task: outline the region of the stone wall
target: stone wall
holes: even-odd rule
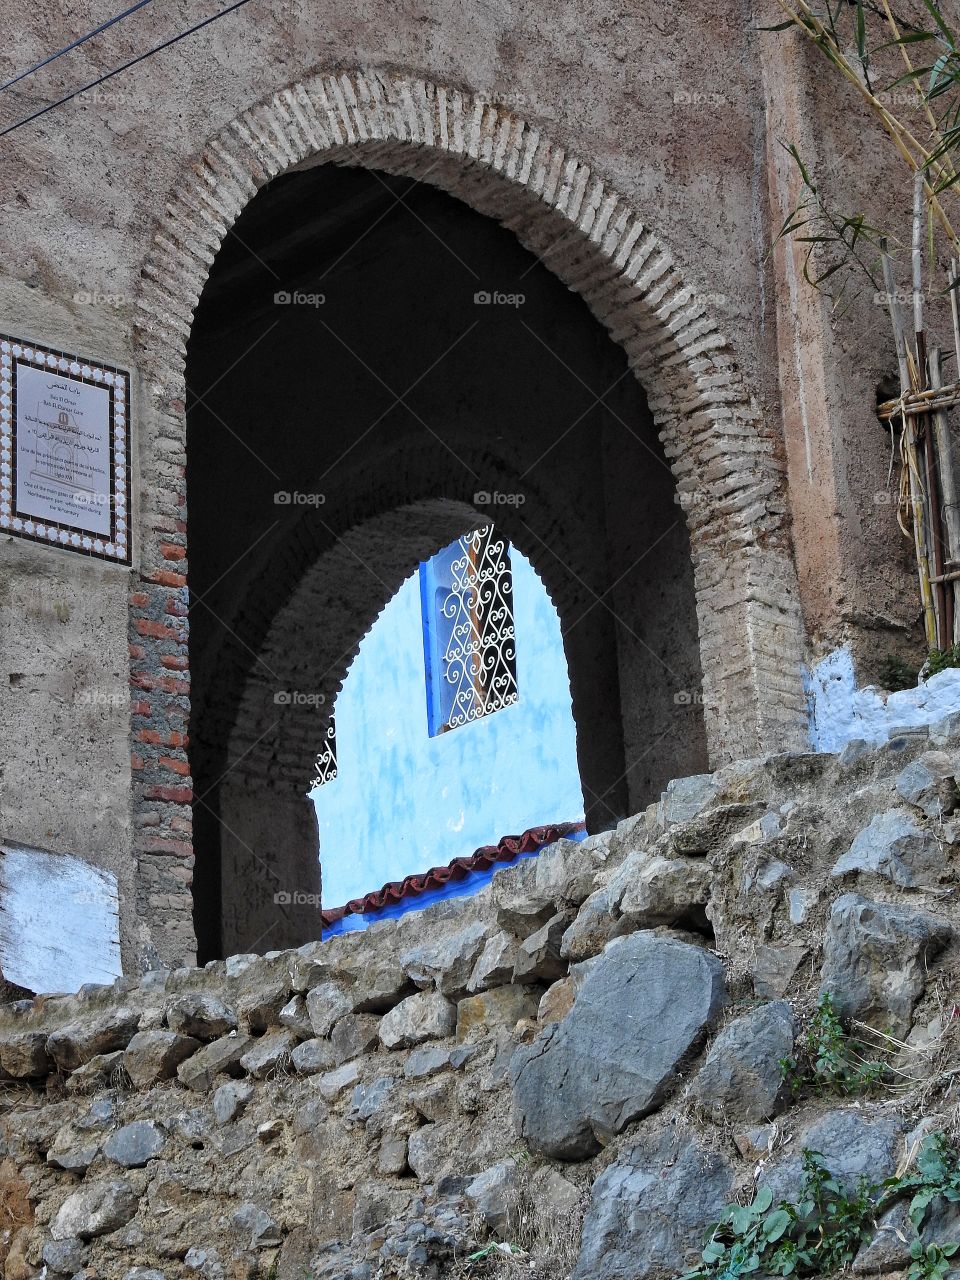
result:
[[[5,1280],[82,1276],[83,1280],[265,1280],[496,1275],[496,1262],[466,1263],[487,1241],[521,1242],[537,1276],[642,1280],[679,1275],[697,1256],[704,1227],[758,1180],[786,1197],[799,1191],[801,1150],[816,1148],[845,1185],[886,1176],[915,1157],[918,1134],[952,1126],[951,1065],[956,1049],[959,716],[872,747],[854,741],[838,756],[780,754],[670,784],[657,806],[582,844],[564,842],[496,876],[488,891],[295,951],[248,955],[0,1008],[0,1250]],[[900,1073],[864,1097],[786,1089],[779,1062],[794,1055],[819,993],[826,991],[854,1033]],[[882,1231],[858,1256],[855,1273],[883,1275],[906,1265],[896,1236]]]

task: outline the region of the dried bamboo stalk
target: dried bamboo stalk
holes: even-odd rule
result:
[[[935,411],[932,415],[933,434],[936,450],[946,548],[946,563],[952,570],[960,564],[960,508],[958,501],[949,428],[944,411]],[[952,624],[949,628],[949,642],[954,645],[960,638],[957,631],[960,626],[960,597],[955,578],[947,589],[952,607]],[[930,352],[929,375],[932,390],[939,390],[942,384],[942,359],[939,347],[933,347]]]
[[[952,383],[936,391],[932,388],[919,392],[911,392],[901,398],[884,402],[877,407],[878,416],[883,422],[902,415],[913,416],[923,415],[938,409],[946,410],[960,404],[960,383]]]
[[[924,316],[923,293],[923,257],[922,253],[924,212],[924,191],[925,173],[918,171],[914,180],[914,192],[912,238],[912,274],[914,326],[916,341],[918,379],[922,379],[925,357],[923,348]]]
[[[902,417],[901,448],[907,500],[916,556],[925,634],[928,647],[934,648],[938,639],[924,529],[922,487],[917,461],[915,430],[911,419],[905,413]],[[880,242],[883,277],[894,336],[901,386],[901,398],[913,385],[902,316],[897,298],[892,265],[885,239]],[[898,523],[905,534],[910,537],[910,531],[904,524],[898,503]]]

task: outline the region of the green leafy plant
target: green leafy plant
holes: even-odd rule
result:
[[[730,1206],[710,1230],[702,1254],[702,1265],[686,1274],[681,1280],[731,1280],[757,1272],[784,1277],[839,1270],[853,1260],[862,1243],[870,1237],[874,1208],[871,1186],[863,1179],[851,1195],[831,1173],[818,1153],[805,1150],[803,1158],[803,1183],[798,1203],[783,1201],[774,1209],[770,1187],[762,1187],[751,1204]]]
[[[960,642],[944,650],[931,650],[925,665],[925,671],[927,678],[949,668],[960,667]]]
[[[955,1242],[943,1245],[931,1244],[925,1247],[918,1237],[911,1245],[911,1263],[905,1275],[905,1280],[944,1280],[951,1267],[950,1261],[960,1248]]]
[[[784,1080],[795,1093],[807,1088],[819,1093],[834,1091],[846,1094],[865,1093],[880,1083],[886,1070],[883,1061],[862,1058],[857,1050],[855,1042],[846,1034],[835,1008],[832,995],[828,992],[822,995],[801,1044],[799,1057],[780,1060],[780,1069]]]
[[[909,1207],[909,1216],[914,1227],[919,1231],[930,1203],[939,1196],[953,1203],[960,1202],[960,1153],[949,1142],[944,1133],[934,1133],[926,1138],[919,1150],[913,1171],[900,1177],[887,1180],[884,1184],[887,1199],[893,1199],[907,1191],[913,1192]]]
[[[769,1187],[761,1188],[749,1205],[730,1204],[707,1232],[699,1266],[686,1273],[680,1280],[732,1280],[757,1273],[783,1277],[833,1274],[847,1268],[873,1233],[878,1217],[896,1200],[912,1192],[908,1213],[916,1234],[911,1246],[911,1262],[905,1280],[944,1280],[960,1244],[953,1242],[923,1243],[919,1233],[931,1202],[939,1196],[953,1202],[960,1202],[960,1154],[941,1132],[927,1136],[910,1171],[874,1185],[864,1177],[850,1190],[829,1170],[821,1153],[803,1151],[802,1182],[797,1202],[782,1200],[775,1208]]]
[[[918,669],[906,663],[900,658],[896,656],[889,656],[881,662],[879,673],[879,681],[882,687],[892,692],[915,688],[918,680]]]

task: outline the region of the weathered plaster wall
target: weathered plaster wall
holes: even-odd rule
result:
[[[891,693],[873,686],[858,687],[852,655],[848,648],[840,648],[824,658],[809,671],[808,684],[811,707],[810,742],[816,751],[840,751],[851,741],[862,740],[872,743],[882,743],[898,733],[931,725],[953,712],[960,711],[960,669],[949,668],[919,683],[916,687]]]

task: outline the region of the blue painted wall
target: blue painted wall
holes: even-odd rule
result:
[[[331,908],[408,874],[420,872],[535,825],[581,819],[583,814],[568,677],[557,613],[530,563],[511,547],[520,701],[483,719],[430,739],[428,735],[420,588],[416,572],[401,586],[362,644],[335,705],[338,777],[311,792],[319,823],[324,907]]]

